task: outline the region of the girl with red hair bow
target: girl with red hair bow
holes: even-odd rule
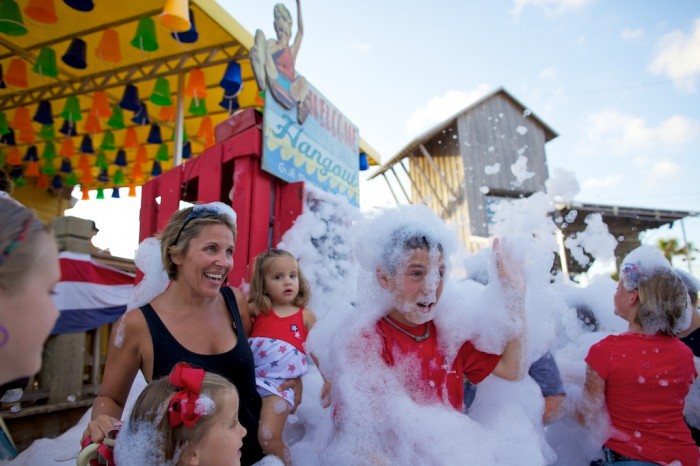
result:
[[[115,463],[120,466],[140,465],[144,464],[234,466],[240,465],[241,451],[243,440],[247,432],[238,420],[239,398],[235,386],[221,376],[193,367],[186,363],[178,363],[169,375],[153,382],[146,387],[137,400],[127,422],[120,430],[115,447]]]

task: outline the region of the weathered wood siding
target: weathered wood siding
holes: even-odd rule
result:
[[[458,138],[464,166],[463,182],[468,208],[468,216],[472,235],[488,237],[487,211],[485,203],[485,196],[517,197],[543,190],[548,176],[548,170],[545,153],[545,132],[538,123],[524,115],[519,106],[502,94],[496,94],[493,98],[486,100],[482,104],[459,116],[457,120]],[[533,174],[530,178],[519,181],[511,169],[521,155],[527,159],[526,170]]]
[[[431,207],[437,215],[446,220],[449,224],[456,225],[461,240],[465,246],[469,244],[470,230],[468,208],[468,202],[465,196],[463,181],[463,166],[456,124],[453,124],[424,144],[426,150],[430,155],[435,166],[443,176],[439,175],[428,159],[418,147],[409,157],[411,178],[419,189],[412,189],[413,203],[422,202]]]
[[[449,223],[457,226],[460,238],[468,250],[475,251],[487,244],[489,235],[488,212],[486,198],[515,198],[529,195],[545,189],[545,181],[549,178],[544,146],[546,141],[545,129],[540,122],[524,114],[521,106],[503,93],[497,93],[460,115],[441,131],[424,142],[425,149],[431,156],[433,163],[427,158],[419,145],[402,161],[409,170],[413,203],[425,203]],[[513,167],[522,155],[526,161],[525,165],[514,173]],[[526,172],[532,175],[523,176]]]

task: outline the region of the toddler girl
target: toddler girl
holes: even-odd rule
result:
[[[219,375],[196,368],[182,362],[175,365],[169,376],[154,381],[145,388],[135,403],[129,419],[117,436],[115,451],[115,463],[121,466],[132,466],[151,464],[180,466],[189,465],[206,465],[239,466],[246,429],[238,422],[239,397],[235,386]]]
[[[254,319],[253,327],[249,341],[254,357],[257,389],[262,399],[262,404],[258,436],[259,442],[265,453],[278,456],[287,466],[291,465],[291,456],[283,440],[283,430],[291,407],[295,405],[293,389],[279,390],[278,386],[287,380],[300,377],[307,372],[307,359],[304,346],[308,333],[316,321],[314,313],[306,306],[310,299],[310,289],[307,281],[301,272],[294,256],[287,251],[271,248],[257,256],[255,260],[249,301]],[[324,394],[328,387],[324,386]]]

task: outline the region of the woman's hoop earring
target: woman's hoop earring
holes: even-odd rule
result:
[[[1,325],[0,326],[0,348],[4,347],[7,342],[8,342],[9,338],[9,332],[5,326]]]

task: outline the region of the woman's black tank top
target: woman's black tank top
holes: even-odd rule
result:
[[[261,399],[256,389],[253,355],[244,332],[243,326],[233,291],[227,286],[220,290],[223,295],[236,327],[237,343],[232,350],[222,354],[204,355],[192,352],[182,346],[170,333],[150,304],[143,305],[141,309],[149,328],[153,345],[153,380],[168,375],[177,362],[185,362],[223,376],[236,386],[240,397],[239,410],[239,420],[248,432],[243,441],[241,464],[248,465],[260,460],[263,456],[257,437],[261,403]]]

